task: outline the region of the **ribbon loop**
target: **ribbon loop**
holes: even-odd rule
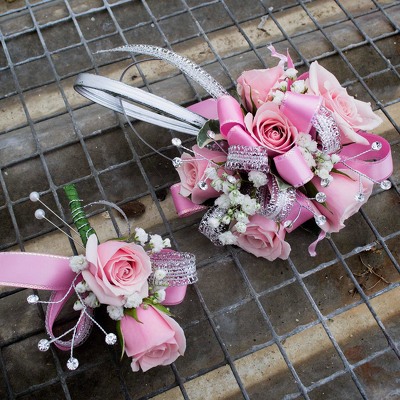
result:
[[[151,254],[150,258],[152,263],[153,275],[155,270],[160,269],[165,270],[167,274],[166,276],[169,286],[182,286],[195,283],[198,279],[196,270],[195,257],[193,254],[184,252],[178,252],[170,250],[171,251],[163,251]]]
[[[199,231],[205,236],[216,246],[224,246],[219,239],[219,235],[229,228],[225,225],[221,224],[217,227],[212,227],[209,222],[210,219],[213,218],[221,219],[225,214],[226,210],[216,206],[212,207],[204,214],[199,226]]]
[[[297,145],[287,152],[281,155],[274,157],[274,163],[277,170],[281,178],[282,178],[296,188],[300,187],[311,180],[314,176],[314,174],[311,170]]]

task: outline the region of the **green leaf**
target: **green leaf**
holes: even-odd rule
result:
[[[279,189],[279,190],[284,191],[292,187],[292,186],[280,178],[279,176],[272,174],[275,177],[277,185],[278,185]]]
[[[169,309],[161,304],[160,303],[156,303],[150,299],[149,298],[145,298],[143,301],[143,303],[147,304],[154,307],[155,308],[164,313],[168,315],[168,316],[172,316],[172,315]]]
[[[136,308],[129,308],[131,309],[126,309],[124,310],[124,314],[130,316],[136,320],[137,322],[142,324],[142,322],[138,319],[137,310]]]
[[[220,133],[220,128],[219,121],[217,120],[208,120],[203,126],[200,130],[197,136],[197,145],[201,148],[202,148],[206,145],[214,140],[221,140],[224,138],[223,137]],[[206,134],[210,131],[211,131],[215,133],[216,135],[214,139],[210,139],[208,135]]]
[[[121,356],[120,360],[122,360],[125,350],[125,342],[124,337],[122,333],[121,326],[121,322],[122,321],[118,320],[116,326],[117,331],[117,335],[119,339],[119,342],[121,346],[122,352],[121,351]]]

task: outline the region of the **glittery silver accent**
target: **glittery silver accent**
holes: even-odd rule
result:
[[[67,362],[67,368],[70,370],[75,370],[77,369],[79,365],[79,361],[75,358],[74,357],[70,357]]]
[[[317,215],[319,216],[315,216],[314,218],[317,225],[320,226],[324,225],[326,222],[326,217],[323,215]]]
[[[215,132],[211,131],[210,129],[207,133],[207,136],[212,139],[215,139],[216,135]]]
[[[39,351],[44,352],[48,351],[50,347],[50,343],[49,340],[45,339],[41,339],[38,343],[38,347]]]
[[[178,147],[181,146],[182,142],[179,138],[173,138],[171,141],[173,145]]]
[[[36,295],[32,294],[27,297],[27,302],[30,304],[35,304],[39,301],[39,297]]]
[[[208,184],[204,181],[199,181],[197,185],[200,189],[204,191],[208,189]]]
[[[372,143],[371,148],[372,150],[377,151],[381,149],[382,147],[382,143],[378,141],[376,141]]]
[[[216,206],[209,209],[204,215],[200,223],[199,227],[199,231],[209,239],[214,245],[219,246],[223,245],[219,239],[219,235],[227,230],[228,227],[226,225],[222,224],[215,228],[210,226],[209,221],[210,218],[215,218],[219,220],[226,214],[226,210]]]
[[[392,186],[391,182],[389,180],[385,180],[380,183],[380,185],[381,189],[385,190],[389,190]]]
[[[322,152],[329,154],[336,152],[340,149],[340,133],[338,127],[334,118],[333,117],[332,112],[322,105],[319,110],[315,114],[311,122],[314,127],[317,131],[320,140],[322,145]]]
[[[331,180],[329,179],[321,179],[321,186],[324,187],[328,187],[331,182]]]
[[[169,286],[181,286],[195,283],[198,279],[196,269],[196,262],[195,257],[193,254],[185,252],[165,251],[157,253],[153,253],[150,257],[152,265],[152,273],[149,278],[150,282],[154,280],[154,272],[160,269],[166,271],[166,281],[168,281]]]
[[[362,193],[357,193],[355,196],[355,200],[359,202],[363,202],[365,199],[365,195]]]
[[[263,147],[255,147],[240,145],[234,145],[229,147],[227,159],[225,167],[230,170],[258,171],[267,173],[269,170],[268,160],[267,149]]]
[[[217,98],[228,94],[224,88],[202,68],[188,59],[167,49],[149,45],[141,44],[137,44],[133,45],[129,45],[107,50],[102,50],[98,52],[130,52],[140,54],[145,54],[165,61],[175,66],[184,73],[204,88],[212,97]]]
[[[327,198],[326,194],[322,192],[318,192],[315,197],[315,200],[319,203],[323,203],[325,202]]]
[[[172,161],[172,163],[175,168],[179,168],[182,164],[183,162],[181,158],[177,157],[175,157]]]
[[[288,220],[284,222],[283,226],[288,229],[292,228],[293,224],[293,221],[289,220]]]
[[[107,345],[114,345],[117,341],[117,336],[113,333],[108,333],[105,337],[105,341]]]
[[[296,188],[290,187],[285,190],[280,190],[278,185],[275,179],[271,179],[268,185],[263,186],[259,189],[257,194],[259,202],[261,206],[260,210],[258,213],[277,222],[284,221],[287,217],[292,209],[296,198]]]

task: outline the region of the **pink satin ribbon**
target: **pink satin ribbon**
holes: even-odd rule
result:
[[[306,162],[298,146],[294,146],[291,150],[281,155],[274,157],[275,166],[279,174],[285,181],[289,183],[296,188],[302,186],[313,178],[314,174]]]
[[[70,269],[68,257],[30,253],[8,252],[0,253],[0,284],[6,286],[19,287],[42,290],[52,290],[51,301],[60,301],[65,295],[65,299],[56,304],[49,304],[46,313],[46,328],[50,337],[54,339],[53,326],[55,321],[65,304],[74,292],[72,289],[68,294],[72,281],[76,278],[76,274]],[[85,313],[80,318],[74,345],[78,346],[85,341],[91,328],[92,323]],[[60,349],[66,351],[71,348],[70,341],[55,340],[54,343]],[[79,277],[76,282],[80,281]]]
[[[393,164],[390,145],[383,137],[365,132],[366,131],[359,131],[358,134],[367,139],[370,145],[375,142],[379,142],[382,146],[380,150],[372,150],[359,157],[353,159],[349,159],[369,149],[371,147],[365,145],[356,143],[343,147],[342,151],[339,153],[342,161],[343,161],[352,168],[364,174],[378,182],[388,178],[393,173]]]
[[[185,197],[180,194],[180,186],[179,182],[170,187],[170,189],[175,208],[179,217],[186,217],[198,212],[206,210],[208,208],[205,206],[196,204],[192,202],[189,198]]]
[[[309,133],[312,127],[312,121],[314,116],[318,111],[322,103],[322,96],[307,95],[291,92],[286,92],[281,107],[280,105],[280,110],[291,122],[295,126],[299,132],[305,133]]]

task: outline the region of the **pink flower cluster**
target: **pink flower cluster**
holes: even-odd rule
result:
[[[83,282],[80,286],[86,287],[86,291],[90,292],[86,299],[94,295],[97,301],[87,305],[94,307],[101,304],[108,305],[107,310],[111,318],[116,320],[119,327],[120,340],[124,343],[124,349],[127,355],[132,358],[132,370],[137,372],[140,368],[144,371],[159,365],[168,365],[184,354],[186,346],[186,340],[182,329],[170,316],[163,312],[164,308],[158,305],[157,297],[151,297],[148,280],[152,272],[152,268],[150,256],[141,245],[116,241],[109,241],[98,245],[97,236],[93,235],[88,238],[86,249],[86,263],[82,271]]]
[[[206,222],[217,236],[216,244],[234,244],[259,257],[263,257],[271,261],[277,258],[286,259],[290,252],[290,246],[285,240],[285,232],[290,232],[307,220],[314,217],[319,228],[324,232],[336,232],[344,227],[344,221],[359,210],[371,195],[374,179],[366,179],[365,174],[354,172],[341,159],[341,147],[346,144],[371,145],[363,131],[375,128],[381,121],[368,104],[354,98],[341,86],[336,77],[315,61],[311,65],[309,71],[299,77],[290,56],[279,55],[271,45],[272,55],[282,59],[277,66],[267,69],[244,71],[237,80],[237,90],[241,100],[241,104],[228,95],[217,100],[217,116],[223,141],[211,148],[193,146],[193,156],[185,152],[182,156],[182,163],[177,169],[180,179],[180,194],[198,205],[216,197],[214,204],[225,212],[222,217],[210,216]],[[259,184],[249,178],[254,171],[239,168],[229,170],[226,166],[229,149],[236,147],[264,149],[268,159],[263,167],[262,179],[268,188],[266,199],[260,198]],[[282,188],[292,187],[295,199],[282,219],[272,217],[260,211],[261,203],[272,201],[273,193],[279,193]],[[245,207],[249,196],[258,203],[256,209],[247,213]]]

